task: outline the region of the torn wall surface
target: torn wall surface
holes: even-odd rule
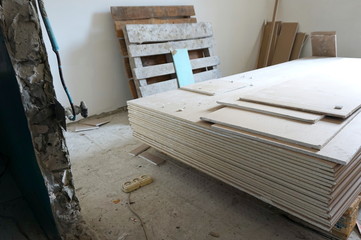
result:
[[[92,239],[97,238],[86,226],[80,215],[80,209],[79,202],[76,196],[72,178],[71,166],[65,141],[61,127],[56,119],[54,105],[56,101],[56,97],[46,51],[42,37],[41,29],[35,1],[19,0],[2,0],[0,3],[0,24],[1,30],[4,36],[4,40],[14,69],[31,137],[36,159],[44,179],[45,184],[49,195],[51,210],[59,233],[63,239]]]

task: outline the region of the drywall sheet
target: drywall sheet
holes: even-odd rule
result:
[[[343,118],[347,118],[361,106],[361,74],[360,69],[361,63],[353,69],[349,67],[343,70],[339,67],[335,65],[331,65],[328,69],[320,69],[319,71],[325,70],[324,75],[317,72],[306,75],[302,75],[281,83],[255,91],[251,93],[240,94],[240,99],[242,100],[299,110]],[[334,67],[338,68],[338,70],[332,69]],[[353,70],[351,72],[346,70]]]
[[[225,106],[237,108],[254,112],[262,113],[268,115],[285,118],[309,123],[314,123],[318,121],[324,117],[324,115],[310,113],[299,111],[283,108],[249,102],[238,100],[221,100],[216,102],[219,104]]]
[[[345,120],[330,118],[326,118],[314,124],[305,123],[262,114],[234,108],[225,107],[209,114],[201,117],[202,120],[220,124],[231,127],[262,135],[307,147],[316,149],[320,149],[332,139],[348,122],[351,118]]]
[[[211,96],[228,92],[243,88],[249,85],[243,81],[231,80],[232,79],[227,80],[227,79],[228,78],[220,80],[216,79],[203,82],[182,87],[180,89],[198,93],[199,93]]]

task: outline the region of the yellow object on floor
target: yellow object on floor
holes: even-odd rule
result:
[[[136,190],[141,187],[149,184],[153,182],[153,178],[147,175],[142,175],[141,177],[135,178],[130,181],[126,181],[122,186],[122,191],[128,193]]]

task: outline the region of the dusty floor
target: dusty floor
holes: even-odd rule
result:
[[[252,197],[188,167],[177,161],[159,153],[166,161],[163,165],[156,166],[138,157],[133,157],[127,154],[141,144],[132,135],[128,122],[126,111],[109,116],[111,122],[96,130],[81,132],[67,132],[66,136],[71,158],[77,194],[81,203],[83,216],[90,226],[109,240],[138,240],[145,239],[140,223],[127,207],[126,203],[128,195],[121,191],[121,183],[144,174],[152,175],[154,182],[137,190],[131,194],[131,206],[141,217],[145,223],[145,227],[149,240],[188,240],[223,239],[227,240],[240,239],[324,239],[322,236],[291,221],[274,208]],[[353,233],[351,239],[360,239],[357,233]]]

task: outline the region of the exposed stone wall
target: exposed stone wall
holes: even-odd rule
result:
[[[9,54],[15,70],[24,108],[28,123],[37,160],[43,176],[49,195],[53,214],[59,231],[63,239],[96,239],[95,235],[87,228],[80,215],[80,209],[79,202],[75,194],[68,152],[62,130],[56,119],[53,105],[56,97],[46,51],[42,36],[38,13],[36,7],[36,2],[32,0],[0,0],[0,22]]]

